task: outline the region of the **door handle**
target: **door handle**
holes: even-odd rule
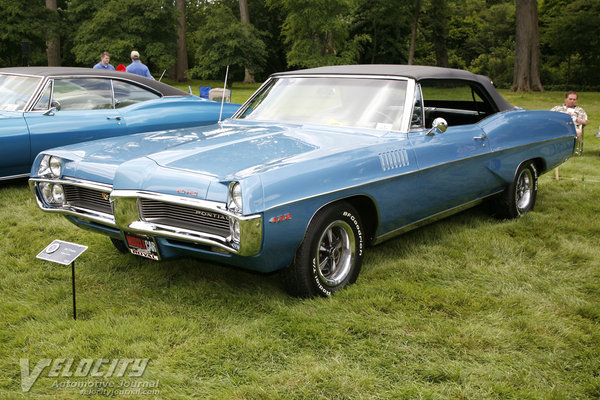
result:
[[[106,119],[109,120],[114,119],[118,121],[122,120],[121,119],[121,116],[107,116]]]
[[[473,139],[478,140],[483,140],[487,139],[487,135],[485,134],[480,134],[482,135],[473,137]]]

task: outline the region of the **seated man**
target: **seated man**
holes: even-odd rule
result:
[[[580,142],[582,138],[583,127],[587,125],[587,115],[585,111],[580,107],[576,105],[578,98],[578,94],[574,91],[568,91],[565,96],[565,103],[559,106],[556,106],[551,109],[551,111],[555,111],[568,113],[571,116],[576,128],[578,142]]]

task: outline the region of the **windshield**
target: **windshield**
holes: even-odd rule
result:
[[[22,111],[33,94],[41,79],[38,77],[31,77],[11,75],[0,75],[0,110],[9,111]]]
[[[376,78],[323,77],[286,77],[273,79],[245,106],[238,119],[333,125],[384,130],[397,130],[401,128],[406,95],[407,81]]]

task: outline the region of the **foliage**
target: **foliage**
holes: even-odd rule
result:
[[[113,64],[122,63],[126,65],[130,63],[129,54],[134,49],[139,51],[143,62],[149,66],[153,71],[168,69],[175,64],[176,38],[176,16],[174,7],[169,0],[73,0],[68,3],[68,8],[65,14],[65,18],[74,29],[73,41],[64,46],[72,53],[77,64],[91,66],[99,61],[99,54],[103,51],[110,51]]]
[[[277,274],[264,276],[187,258],[158,263],[118,253],[106,237],[82,230],[61,217],[40,212],[25,181],[0,183],[0,340],[0,398],[73,399],[111,397],[85,395],[68,382],[119,383],[159,381],[160,395],[121,395],[113,398],[223,399],[597,399],[600,395],[598,368],[600,364],[600,264],[598,199],[600,195],[600,172],[597,167],[600,142],[590,129],[582,157],[573,157],[560,167],[561,180],[555,181],[552,173],[541,176],[535,211],[516,221],[499,221],[489,217],[484,207],[467,211],[366,250],[362,272],[356,284],[328,299],[295,299],[285,295]],[[22,393],[19,359],[29,359],[31,368],[43,358],[111,359],[151,358],[142,378],[122,378],[49,376],[47,367],[29,393]],[[36,254],[56,238],[90,246],[76,262],[78,321],[72,321],[70,268],[35,259]],[[502,92],[512,104],[544,110],[564,99],[562,91],[530,94]],[[581,93],[579,101],[593,121],[600,121],[600,93]]]
[[[230,65],[233,79],[240,79],[245,64],[252,65],[257,80],[264,80],[268,74],[286,69],[351,63],[407,63],[415,9],[419,9],[414,64],[434,65],[447,63],[451,67],[462,68],[490,76],[499,87],[508,87],[512,84],[515,47],[515,0],[248,0],[251,26],[247,30],[240,25],[239,0],[186,0],[186,24],[190,77],[221,77],[224,66]],[[48,12],[42,0],[31,0],[24,8],[18,0],[0,0],[0,66],[23,65],[21,42],[27,40],[31,45],[30,65],[46,65],[45,44],[46,32],[60,32],[63,65],[91,66],[97,62],[99,53],[108,49],[112,54],[114,63],[129,63],[129,51],[136,47],[144,60],[155,73],[175,64],[176,13],[173,0],[58,0],[60,20]],[[542,85],[547,88],[568,86],[582,88],[600,87],[600,0],[544,0],[538,1]]]
[[[364,44],[360,53],[360,63],[376,63],[384,64],[388,63],[405,64],[408,58],[408,51],[411,29],[411,20],[412,10],[408,4],[388,1],[359,0],[356,9],[351,31],[352,36],[368,38],[368,41]]]
[[[546,79],[557,82],[574,83],[589,85],[600,84],[600,22],[600,2],[596,0],[576,0],[572,1],[560,0],[546,0],[543,4],[540,19],[542,33],[542,52],[545,62],[542,70]]]
[[[214,78],[222,76],[227,66],[237,69],[237,76],[246,67],[259,74],[264,67],[266,60],[266,45],[262,38],[266,35],[251,25],[242,24],[238,18],[227,5],[217,2],[206,4],[206,18],[202,25],[202,29],[198,29],[193,33],[190,41],[194,49],[194,66],[189,73],[189,77]]]
[[[35,65],[45,62],[46,58],[45,49],[46,29],[51,27],[58,31],[58,22],[53,14],[46,9],[44,0],[29,1],[26,7],[21,0],[0,0],[0,34],[0,67],[18,66],[30,64]],[[29,59],[26,58],[22,51],[22,42],[28,42],[30,49]]]
[[[364,35],[350,36],[350,29],[354,8],[354,0],[270,0],[270,5],[282,7],[286,14],[282,29],[282,34],[288,47],[287,58],[287,64],[291,67],[316,67],[324,65],[353,64],[357,62],[363,45],[369,39]]]

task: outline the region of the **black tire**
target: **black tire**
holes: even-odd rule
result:
[[[116,249],[120,252],[125,254],[129,254],[130,253],[129,250],[123,240],[121,239],[110,238],[112,243]]]
[[[537,170],[533,162],[529,161],[520,165],[511,184],[507,186],[503,193],[498,197],[494,203],[495,216],[498,218],[509,219],[517,218],[530,211],[534,208],[537,194],[538,180]]]
[[[283,282],[286,289],[291,295],[300,297],[329,296],[335,292],[355,282],[360,272],[363,257],[364,237],[364,230],[359,216],[354,207],[347,203],[338,203],[321,210],[315,215],[306,232],[302,243],[299,248],[291,265],[282,271]]]

